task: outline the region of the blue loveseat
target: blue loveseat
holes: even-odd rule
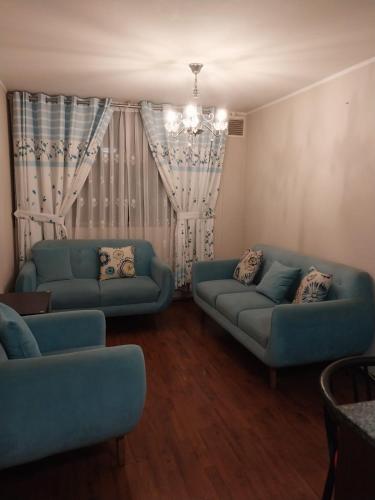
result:
[[[16,291],[22,292],[33,291],[52,291],[52,310],[81,309],[100,309],[108,316],[121,316],[159,312],[168,306],[172,298],[174,288],[172,271],[169,267],[156,257],[152,246],[148,241],[138,240],[100,239],[102,240],[47,240],[36,243],[32,249],[33,259],[25,263],[16,280]],[[135,264],[136,278],[111,279],[102,281],[98,280],[99,270],[98,247],[123,247],[134,244],[135,250]],[[56,253],[63,249],[68,249],[70,258],[68,264],[71,268],[71,279],[63,279],[45,282],[41,282],[36,262],[48,263],[52,269]]]
[[[119,438],[132,430],[140,419],[143,409],[146,391],[146,382],[144,360],[141,348],[135,345],[105,347],[105,318],[101,311],[73,311],[31,316],[22,318],[12,309],[0,303],[0,339],[6,335],[15,348],[17,332],[21,332],[18,343],[20,350],[19,359],[8,359],[9,347],[0,343],[0,469],[42,458],[52,454],[90,445],[113,438]],[[36,344],[38,352],[34,357],[23,358],[27,342]]]
[[[322,260],[279,248],[263,245],[257,245],[252,248],[263,250],[264,262],[254,285],[246,286],[233,279],[233,273],[239,259],[195,263],[193,267],[193,297],[198,306],[268,366],[274,369],[287,366],[304,364],[361,354],[370,346],[374,331],[374,314],[373,283],[371,277],[366,273],[350,267]],[[278,305],[268,298],[255,291],[255,287],[270,267],[273,261],[278,261],[287,266],[301,269],[301,279],[312,265],[324,272],[333,274],[333,283],[327,300],[319,303],[303,304],[291,304],[299,281],[291,289],[284,302]],[[272,384],[275,384],[275,371],[272,369]]]

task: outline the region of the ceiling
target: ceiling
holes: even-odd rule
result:
[[[190,99],[193,80],[187,63],[200,62],[205,64],[199,78],[202,104],[224,106],[234,111],[248,111],[371,57],[375,56],[375,0],[142,0],[0,0],[0,78],[9,90],[15,89],[84,96],[110,96],[117,100],[137,102],[142,99],[180,104]]]

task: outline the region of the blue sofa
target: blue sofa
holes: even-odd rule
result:
[[[34,261],[48,261],[52,266],[54,259],[54,253],[60,249],[68,249],[70,257],[71,279],[41,282],[38,275],[38,268],[33,260],[26,262],[17,277],[15,289],[20,292],[39,291],[52,291],[52,310],[83,309],[99,309],[104,312],[106,316],[120,316],[153,313],[161,311],[168,306],[171,301],[174,288],[172,270],[155,255],[152,245],[148,242],[143,240],[105,240],[46,240],[36,243],[31,250]],[[98,280],[99,268],[98,248],[103,246],[116,247],[122,247],[134,244],[135,250],[135,263],[136,277],[130,278],[106,280],[102,281]]]
[[[105,318],[101,311],[74,311],[32,316],[21,318],[12,309],[0,304],[0,330],[6,325],[11,328],[25,320],[37,342],[41,355],[20,359],[9,359],[4,345],[0,344],[0,469],[35,460],[57,453],[90,445],[113,438],[118,438],[130,432],[137,424],[143,411],[146,389],[144,358],[140,346],[130,345],[105,348]]]
[[[370,345],[374,331],[374,312],[373,283],[371,277],[366,273],[350,267],[322,260],[279,248],[263,245],[257,245],[252,248],[263,250],[264,262],[254,285],[246,286],[233,279],[233,273],[239,259],[205,262],[200,262],[193,265],[193,296],[197,305],[262,361],[271,368],[271,386],[276,384],[276,368],[334,359],[364,353]],[[306,274],[311,265],[315,265],[321,272],[333,273],[333,283],[327,300],[319,303],[303,304],[291,304],[299,282],[292,287],[284,303],[278,305],[256,291],[255,287],[274,260],[288,266],[301,269],[301,277]]]

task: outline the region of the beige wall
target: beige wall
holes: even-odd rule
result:
[[[247,144],[246,137],[228,137],[227,140],[223,171],[219,196],[216,209],[215,232],[215,259],[237,257],[242,253],[244,244],[243,222],[244,222],[243,214],[245,190],[244,189],[244,179],[246,163],[246,148]]]
[[[375,277],[375,62],[317,86],[307,91],[258,111],[248,116],[245,219],[245,243],[249,245],[259,242],[273,244],[355,266],[368,271]]]
[[[5,90],[0,81],[0,257],[0,293],[8,289],[13,279],[14,271],[14,241],[13,237],[11,184],[9,152],[8,122],[7,119],[7,100]]]

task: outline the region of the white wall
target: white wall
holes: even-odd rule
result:
[[[361,268],[371,273],[375,278],[375,63],[371,63],[320,85],[249,115],[248,122],[246,179],[245,228],[245,242],[248,246],[258,242],[276,245]]]
[[[245,188],[244,182],[245,176],[247,143],[246,136],[244,137],[228,137],[226,147],[221,186],[216,210],[215,231],[215,259],[225,258],[239,257],[244,248],[244,210]]]
[[[12,198],[11,171],[9,155],[9,142],[7,112],[7,101],[5,88],[0,81],[0,293],[8,289],[12,282],[14,274],[14,242],[13,231],[12,208]]]

